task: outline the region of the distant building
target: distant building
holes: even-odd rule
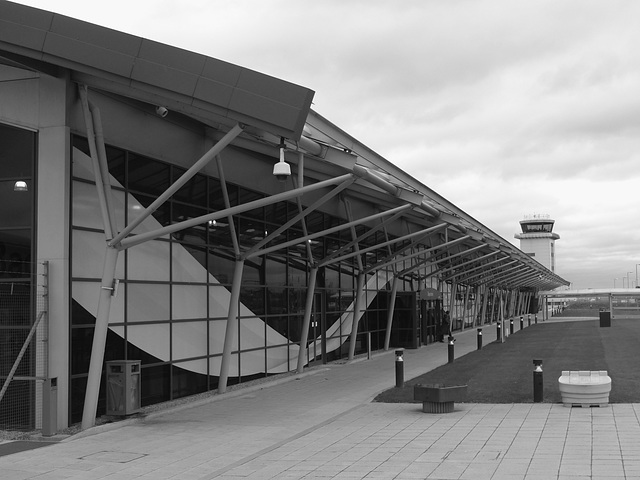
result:
[[[548,215],[535,214],[526,217],[520,222],[522,233],[515,234],[515,238],[520,240],[520,249],[525,253],[533,258],[553,272],[555,272],[555,240],[560,239],[559,235],[553,232],[554,220]]]

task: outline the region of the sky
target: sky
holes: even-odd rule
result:
[[[556,246],[556,273],[578,288],[635,287],[640,267],[640,59],[640,3],[636,0],[215,0],[111,0],[105,3],[74,0],[19,0],[26,4],[203,54],[296,83],[315,91],[312,109],[451,202],[518,248],[519,221],[529,215],[548,215],[555,220]]]

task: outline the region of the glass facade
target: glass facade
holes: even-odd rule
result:
[[[33,259],[35,179],[34,169],[36,154],[36,133],[0,123],[0,383],[3,384],[26,340],[35,319],[34,310],[34,293],[35,289]],[[34,410],[35,394],[34,383],[26,380],[13,380],[0,403],[0,429],[34,427]],[[25,353],[15,373],[17,377],[35,377],[35,349],[30,346]]]
[[[229,294],[236,264],[232,235],[234,231],[240,250],[244,253],[300,212],[296,203],[281,202],[245,212],[232,218],[233,226],[227,218],[200,225],[128,249],[120,254],[116,275],[120,282],[112,307],[105,360],[142,360],[142,406],[217,388],[227,316]],[[306,300],[309,269],[307,246],[315,259],[322,259],[353,241],[348,230],[245,261],[240,292],[239,327],[228,384],[295,369]],[[73,137],[72,227],[71,420],[81,419],[95,317],[95,300],[101,276],[105,241],[86,139]],[[320,269],[318,274],[307,361],[332,361],[348,355],[350,328],[344,329],[345,318],[353,312],[356,286],[355,257]],[[123,228],[185,172],[181,167],[108,146],[107,151],[118,229]],[[223,186],[217,178],[198,174],[133,232],[138,233],[224,209]],[[366,276],[364,313],[359,325],[356,353],[383,348],[388,308],[388,282],[391,272]],[[318,232],[346,221],[316,211],[305,219],[308,233]],[[263,198],[265,194],[227,183],[230,206]],[[298,224],[281,233],[278,242],[303,237],[303,227]],[[366,262],[372,264],[388,255],[388,250],[383,248],[367,253]],[[379,233],[360,244],[361,249],[381,241]],[[103,391],[98,406],[98,415],[105,411]],[[416,313],[401,316],[404,323],[411,323]],[[411,282],[402,282],[401,290],[411,290]],[[357,236],[366,230],[358,227]]]

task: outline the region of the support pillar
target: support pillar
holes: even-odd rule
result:
[[[364,282],[365,276],[362,272],[358,275],[357,286],[357,290],[355,300],[353,316],[351,336],[350,335],[349,355],[348,359],[352,361],[355,355],[355,351],[358,327],[364,287]]]
[[[102,280],[95,325],[84,405],[83,409],[82,430],[92,427],[95,423],[100,384],[102,374],[107,333],[112,299],[115,292],[114,287],[115,273],[119,251],[112,247],[107,247],[105,255]]]
[[[308,343],[308,334],[310,326],[310,321],[314,297],[316,280],[317,276],[318,266],[312,267],[309,275],[309,279],[306,299],[305,310],[302,327],[299,350],[297,365],[297,373],[302,373],[304,367],[307,347]]]
[[[231,359],[231,354],[235,343],[235,339],[238,325],[238,310],[241,282],[244,264],[244,259],[237,259],[235,266],[231,294],[230,298],[224,344],[219,378],[218,393],[225,393],[226,391],[229,372]]]
[[[389,349],[393,318],[397,293],[397,286],[398,282],[396,276],[394,276],[392,281],[392,285],[391,296],[387,316],[387,322],[385,336],[384,350],[386,351]]]

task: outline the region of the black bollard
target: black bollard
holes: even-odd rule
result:
[[[496,341],[500,342],[501,340],[501,321],[497,321],[496,325],[497,329],[496,327],[497,336]]]
[[[512,317],[510,320],[510,332],[509,330],[510,335],[513,335],[514,331],[514,322]]]
[[[542,360],[535,360],[534,358],[533,362],[534,366],[533,377],[533,399],[534,403],[539,403],[543,401],[543,379]]]
[[[482,328],[478,328],[477,331],[477,348],[478,350],[482,349]]]
[[[532,326],[531,325],[531,316],[532,315],[528,314],[528,327]]]
[[[404,362],[403,357],[404,349],[399,349],[395,351],[396,358],[395,361],[396,387],[401,389],[404,385]]]
[[[448,363],[453,363],[454,359],[454,346],[455,338],[449,334],[448,339]]]
[[[535,324],[539,323],[538,322],[538,317],[536,313],[535,318]]]
[[[520,330],[522,330],[524,328],[523,317],[522,315],[520,318]]]

